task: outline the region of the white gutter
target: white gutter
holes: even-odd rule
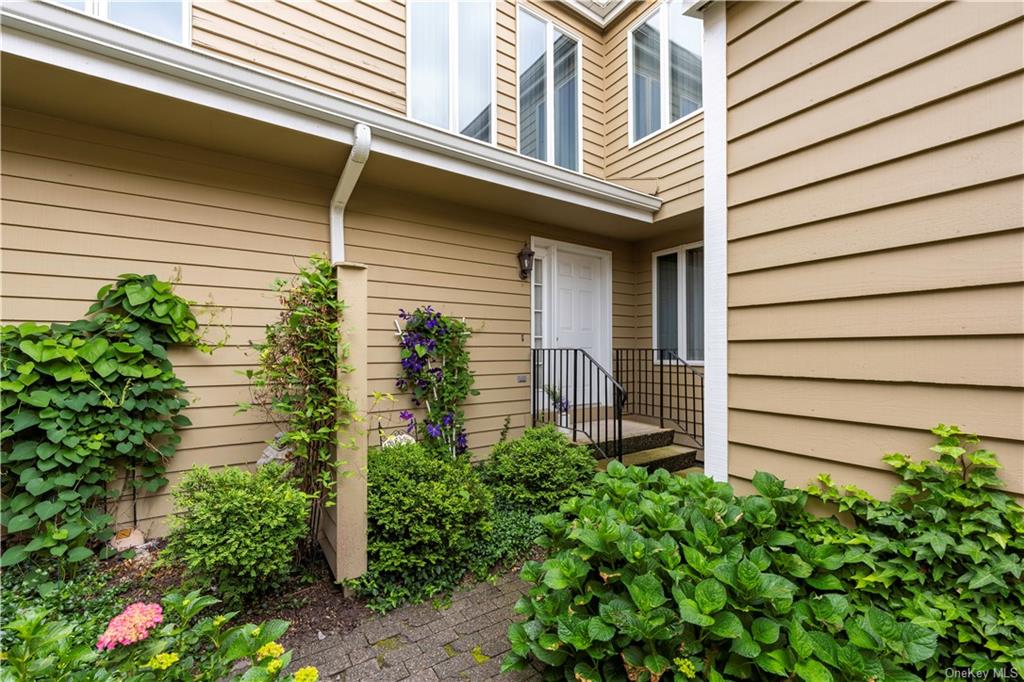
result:
[[[366,124],[358,123],[354,128],[353,134],[354,142],[331,199],[330,206],[329,232],[330,240],[330,253],[332,264],[337,265],[345,262],[344,221],[345,209],[370,153],[372,138],[371,129]]]
[[[4,2],[0,5],[1,43],[3,52],[223,111],[351,145],[354,125],[361,122],[374,128],[374,152],[420,163],[469,177],[650,224],[663,202],[656,197],[576,172],[568,171],[501,148],[415,122],[401,116],[208,54],[134,31],[61,6],[43,2]]]

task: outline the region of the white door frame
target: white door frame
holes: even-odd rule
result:
[[[542,266],[544,269],[542,290],[544,299],[542,307],[543,335],[536,334],[533,311],[536,307],[533,301],[533,288],[531,285],[531,339],[542,335],[544,346],[550,348],[557,347],[552,329],[551,321],[557,319],[557,297],[552,295],[556,284],[558,256],[559,251],[597,257],[601,263],[599,277],[601,282],[599,308],[602,317],[597,323],[599,352],[595,356],[595,360],[611,373],[612,369],[612,252],[610,251],[541,237],[533,236],[531,240],[531,247],[543,260]]]

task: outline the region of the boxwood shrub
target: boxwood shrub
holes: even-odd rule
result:
[[[368,465],[368,572],[353,582],[356,591],[369,598],[369,606],[376,610],[388,610],[408,601],[418,601],[455,587],[473,563],[473,550],[490,534],[493,497],[465,456],[453,457],[429,452],[418,443],[370,450]]]
[[[781,521],[803,511],[807,493],[785,489],[781,481],[761,473],[753,481],[762,495],[736,496],[730,486],[696,474],[684,479],[661,470],[652,473],[613,462],[605,473],[598,474],[592,492],[564,503],[561,512],[538,517],[545,533],[540,542],[551,551],[546,561],[525,563],[521,576],[533,586],[514,608],[526,619],[509,627],[512,650],[504,663],[504,669],[522,669],[531,655],[546,664],[550,679],[656,681],[660,679],[802,679],[814,682],[838,679],[917,679],[908,669],[935,654],[937,637],[931,629],[898,618],[884,608],[856,606],[836,572],[867,557],[864,547],[809,542],[797,526]]]
[[[491,486],[497,500],[503,505],[526,509],[532,514],[552,512],[557,509],[562,501],[581,493],[593,480],[596,461],[586,446],[574,444],[552,424],[526,430],[520,438],[499,443],[494,446],[491,458],[483,467],[485,481]]]
[[[213,582],[229,601],[238,601],[273,588],[290,573],[299,541],[305,534],[309,510],[306,495],[296,488],[294,480],[288,477],[288,466],[271,462],[254,472],[232,467],[217,471],[197,466],[187,473],[173,493],[178,514],[170,519],[171,531],[165,553],[166,559],[183,564],[187,570],[186,579],[192,582]]]

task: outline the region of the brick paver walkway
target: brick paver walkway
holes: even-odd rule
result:
[[[321,679],[342,682],[374,682],[468,680],[538,680],[542,678],[536,670],[500,675],[501,661],[508,650],[507,629],[513,618],[512,606],[528,587],[513,572],[497,578],[496,584],[483,583],[454,594],[450,606],[439,609],[428,603],[400,608],[385,615],[369,619],[347,634],[331,636],[297,650],[292,669],[313,664],[321,671]]]

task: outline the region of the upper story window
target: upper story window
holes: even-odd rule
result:
[[[704,326],[703,247],[700,243],[681,246],[657,252],[653,256],[653,336],[655,349],[672,350],[687,362],[704,363]]]
[[[191,15],[189,0],[54,0],[59,4],[177,43],[184,43],[189,33]]]
[[[580,42],[550,22],[520,8],[518,22],[519,151],[524,155],[578,172],[581,165],[581,55]]]
[[[702,23],[699,19],[684,16],[679,0],[672,0],[661,4],[630,31],[628,43],[629,65],[629,110],[630,143],[636,143],[702,108]]]
[[[476,0],[415,0],[408,6],[408,110],[411,118],[487,142],[492,142],[494,135],[494,73],[496,58],[494,43],[495,20],[492,2]]]

